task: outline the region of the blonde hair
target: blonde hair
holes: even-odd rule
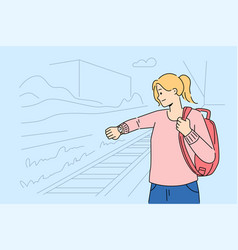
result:
[[[182,75],[178,77],[177,75],[170,73],[168,73],[161,76],[156,80],[153,82],[152,87],[153,92],[155,100],[161,105],[161,104],[158,98],[159,94],[158,96],[157,87],[156,89],[157,84],[160,84],[165,90],[170,91],[173,89],[176,89],[177,91],[177,95],[180,96],[182,95],[183,99],[189,102],[194,103],[195,103],[192,98],[191,96],[190,85],[191,87],[191,82],[190,78],[186,75]]]

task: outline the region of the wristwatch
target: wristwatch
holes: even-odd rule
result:
[[[121,125],[117,126],[118,131],[121,135],[123,131],[121,126],[119,126]]]

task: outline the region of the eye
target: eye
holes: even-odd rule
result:
[[[161,95],[162,95],[162,92],[158,93]]]

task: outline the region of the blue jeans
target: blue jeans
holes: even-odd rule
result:
[[[195,181],[184,185],[174,186],[165,186],[151,183],[151,187],[150,194],[148,203],[151,204],[199,204],[200,202],[199,191],[197,183],[197,181]]]

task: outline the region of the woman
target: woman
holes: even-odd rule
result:
[[[197,175],[190,170],[183,157],[179,142],[179,132],[184,135],[185,143],[188,152],[193,162],[195,154],[201,159],[206,162],[213,162],[215,155],[214,149],[201,112],[196,110],[192,110],[185,121],[182,118],[183,109],[181,104],[180,95],[188,102],[194,103],[190,91],[190,86],[191,82],[189,77],[185,75],[178,76],[174,74],[168,73],[163,75],[153,82],[152,86],[154,97],[158,104],[169,108],[157,111],[123,122],[117,127],[108,127],[105,132],[108,139],[117,139],[122,135],[143,128],[153,128],[151,139],[151,161],[150,176],[151,188],[149,198],[149,203],[200,203],[199,192],[197,181]]]

